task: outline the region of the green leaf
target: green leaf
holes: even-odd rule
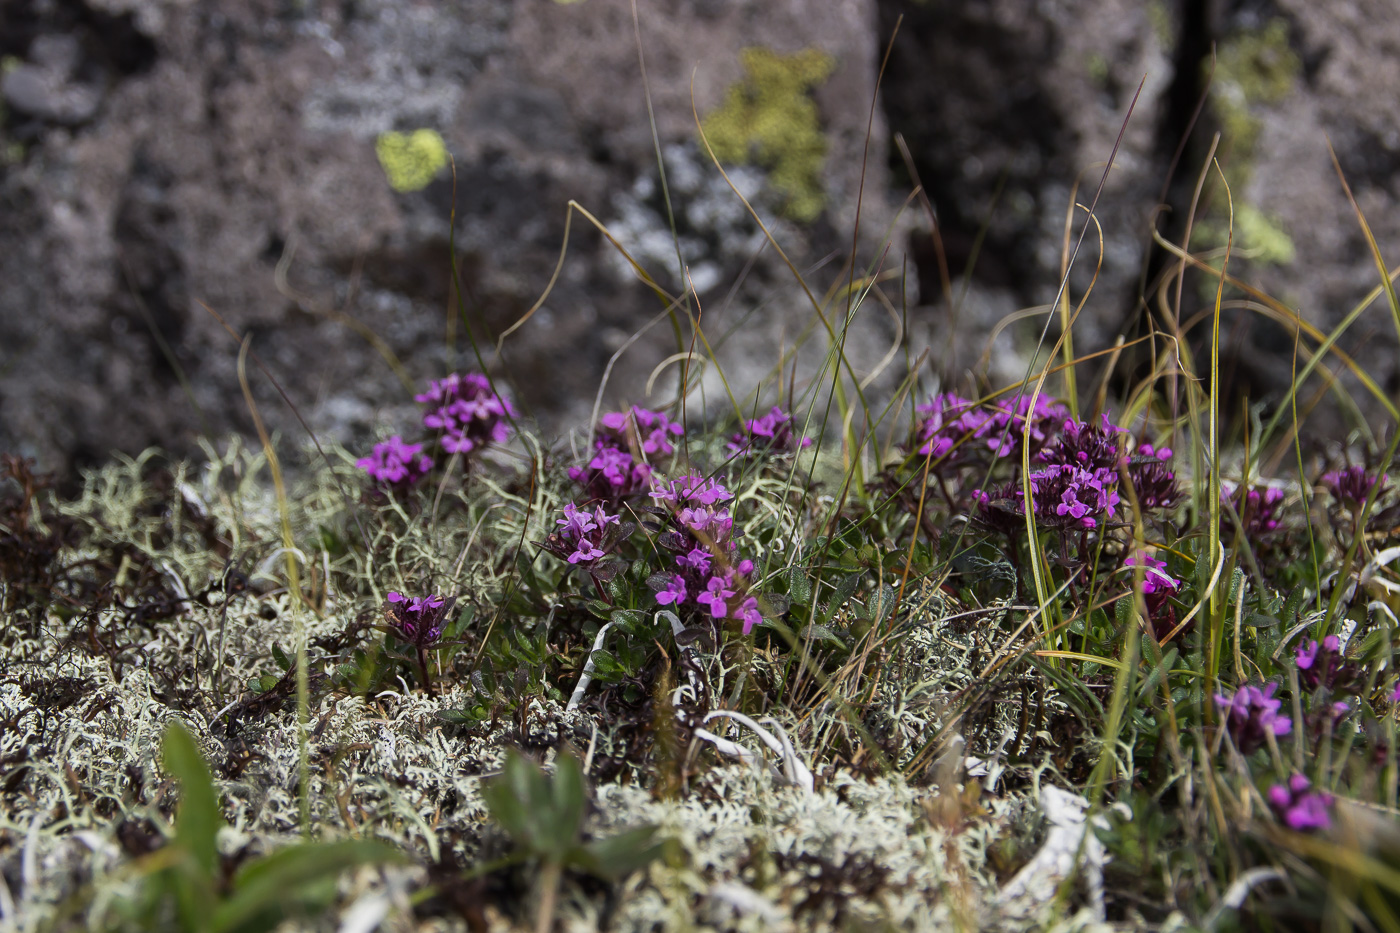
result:
[[[631,829],[603,839],[593,840],[582,846],[577,846],[570,850],[566,862],[572,867],[608,881],[617,882],[656,859],[674,845],[674,840],[667,838],[656,840],[657,826],[649,825]]]
[[[213,910],[212,931],[220,933],[237,930],[241,933],[252,933],[252,929],[271,929],[261,924],[255,927],[245,925],[250,920],[265,916],[275,924],[280,922],[284,914],[298,906],[306,894],[320,882],[335,879],[345,870],[362,864],[379,863],[401,863],[408,860],[395,848],[379,840],[346,840],[337,842],[291,846],[248,864],[235,876],[232,895]]]
[[[210,771],[193,738],[183,724],[175,719],[166,729],[163,743],[162,766],[180,783],[181,799],[176,819],[176,843],[185,847],[206,879],[211,883],[218,864],[216,835],[223,822]]]
[[[831,598],[822,608],[818,619],[819,623],[826,623],[830,621],[856,590],[860,582],[860,574],[850,574],[840,580],[835,586],[835,590]]]
[[[1172,647],[1163,657],[1161,663],[1154,668],[1144,680],[1139,691],[1139,699],[1144,700],[1154,693],[1164,678],[1168,675],[1178,659],[1179,653],[1177,647]]]
[[[586,802],[586,794],[580,762],[571,754],[560,754],[556,761],[555,772],[551,781],[551,812],[547,822],[543,822],[541,836],[549,834],[551,846],[557,853],[575,845],[581,831]]]
[[[275,641],[271,647],[271,653],[274,660],[284,672],[288,670],[292,667],[292,662],[281,647]]]
[[[789,568],[787,576],[788,580],[789,595],[793,603],[804,606],[810,606],[812,602],[812,591],[810,582],[804,568],[795,565]]]

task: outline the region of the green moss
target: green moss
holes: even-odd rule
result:
[[[1233,191],[1243,191],[1251,172],[1251,163],[1263,125],[1257,109],[1284,100],[1296,87],[1302,61],[1289,44],[1289,26],[1283,19],[1273,19],[1262,29],[1240,33],[1222,44],[1217,55],[1211,97],[1228,154]],[[1260,264],[1279,264],[1293,261],[1295,250],[1291,239],[1276,221],[1258,207],[1235,200],[1235,246],[1239,256]],[[1222,216],[1202,226],[1201,238],[1212,246],[1224,246],[1227,227]]]
[[[411,133],[385,132],[377,138],[375,146],[377,156],[391,187],[400,192],[417,191],[427,186],[448,161],[448,150],[440,134],[433,129],[418,129]]]
[[[717,158],[728,163],[756,163],[768,169],[770,183],[784,198],[783,213],[796,221],[812,221],[821,211],[825,200],[821,176],[827,145],[810,90],[828,77],[835,65],[832,57],[819,49],[807,49],[786,57],[763,47],[749,47],[741,53],[746,77],[728,90],[724,103],[705,118],[702,128]]]
[[[1232,247],[1234,257],[1248,259],[1258,264],[1289,264],[1295,259],[1296,251],[1292,239],[1281,226],[1277,218],[1249,204],[1241,204],[1236,207],[1234,219],[1234,237]],[[1228,230],[1224,223],[1214,219],[1196,225],[1193,246],[1197,248],[1220,248],[1226,245]]]
[[[1289,44],[1287,22],[1276,18],[1261,30],[1241,33],[1222,44],[1217,55],[1212,98],[1226,142],[1239,153],[1247,155],[1257,141],[1261,123],[1255,114],[1256,107],[1279,102],[1294,89],[1302,63]]]

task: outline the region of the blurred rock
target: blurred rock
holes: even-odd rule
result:
[[[618,275],[617,253],[582,216],[575,216],[563,270],[545,306],[493,357],[493,339],[539,299],[555,270],[571,198],[618,231],[664,288],[683,293],[675,252],[649,245],[659,229],[670,239],[628,0],[409,3],[377,0],[352,4],[219,0],[198,4],[145,0],[57,4],[30,0],[5,6],[0,53],[15,59],[5,83],[4,178],[0,191],[0,342],[0,448],[20,448],[61,469],[153,443],[189,451],[197,431],[251,427],[237,376],[238,344],[205,305],[243,336],[320,430],[343,441],[366,443],[381,412],[401,416],[408,390],[362,330],[378,335],[416,383],[476,362],[456,312],[449,243],[454,236],[463,303],[487,361],[512,384],[518,401],[557,428],[585,418],[607,358],[665,305],[632,275]],[[731,358],[739,383],[767,375],[780,334],[798,329],[806,298],[697,145],[692,103],[705,116],[743,76],[742,49],[764,45],[780,56],[815,48],[833,62],[829,76],[813,91],[827,147],[820,181],[827,210],[815,225],[782,223],[759,169],[738,172],[800,269],[849,244],[876,68],[875,10],[866,1],[675,3],[642,4],[640,26],[658,140],[669,162],[690,283],[699,289],[708,331],[718,337],[745,314],[751,331]],[[432,129],[455,161],[417,191],[394,191],[375,155],[381,134]],[[668,323],[634,343],[615,370],[611,393],[640,401],[652,366],[676,348]],[[883,133],[878,118],[867,172],[872,196],[863,221],[875,232],[886,227]],[[263,416],[290,434],[298,431],[281,401],[250,361],[250,380]],[[59,42],[87,57],[67,73],[43,55]],[[82,113],[62,94],[80,86],[104,89]],[[821,293],[841,271],[838,261],[813,286]],[[422,155],[402,142],[385,151],[400,159]],[[737,293],[723,300],[758,251]]]
[[[1076,350],[1087,353],[1143,331],[1143,303],[1169,264],[1148,257],[1148,224],[1165,189],[1161,230],[1178,239],[1212,129],[1227,133],[1218,155],[1235,198],[1237,251],[1230,268],[1328,330],[1378,279],[1325,149],[1328,137],[1387,255],[1400,237],[1400,99],[1382,92],[1399,76],[1400,25],[1383,0],[1307,5],[1298,0],[985,0],[743,0],[641,4],[644,87],[629,0],[288,3],[281,0],[11,0],[0,8],[0,449],[19,449],[60,470],[154,443],[188,452],[198,433],[251,428],[237,373],[238,345],[210,308],[259,355],[320,432],[362,446],[377,433],[412,432],[410,383],[476,364],[457,309],[453,246],[462,303],[484,358],[549,430],[581,424],[612,354],[611,398],[661,403],[673,392],[675,370],[647,379],[676,346],[664,303],[585,216],[573,214],[563,266],[548,298],[495,355],[495,339],[534,306],[555,273],[571,199],[593,215],[669,294],[692,288],[732,385],[776,390],[778,353],[817,322],[808,298],[729,185],[748,196],[816,296],[840,292],[864,178],[857,263],[887,272],[892,314],[869,302],[846,344],[860,375],[874,370],[906,317],[910,355],[959,383],[985,358],[994,383],[1022,373],[1043,319],[1010,326],[988,352],[983,345],[1001,318],[1055,298],[1069,201],[1089,203],[1139,82],[1147,78],[1097,210],[1104,236],[1102,267],[1076,328]],[[1226,373],[1234,396],[1259,400],[1287,382],[1292,334],[1250,312],[1231,312]],[[1400,393],[1394,327],[1378,307],[1342,339],[1392,396]],[[895,218],[911,182],[888,131],[900,131],[938,219],[954,298],[969,289],[955,317],[949,312],[929,220],[918,203]],[[697,138],[696,117],[726,138],[752,130],[754,161],[720,176]],[[1211,42],[1220,48],[1211,100],[1168,186],[1168,168],[1193,115]],[[1192,246],[1223,244],[1224,189],[1208,185]],[[809,70],[776,104],[747,82],[755,72],[802,61]],[[250,383],[264,418],[290,436],[300,431],[267,380],[250,364]],[[1070,284],[1075,303],[1089,286],[1099,249],[1090,235]],[[869,114],[885,44],[902,14],[877,113]],[[772,140],[788,138],[806,161],[794,166],[763,157]],[[1205,307],[1210,290],[1197,275],[1182,293],[1185,316]],[[820,339],[803,351],[801,378],[816,372]],[[716,372],[709,373],[710,398],[725,398]]]

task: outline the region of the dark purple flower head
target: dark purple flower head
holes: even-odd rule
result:
[[[1367,473],[1365,466],[1355,465],[1345,470],[1327,472],[1322,477],[1322,482],[1337,500],[1352,508],[1357,508],[1369,497],[1373,489],[1379,484],[1378,494],[1388,488],[1388,475],[1382,475],[1379,479]]]
[[[1061,428],[1069,415],[1068,408],[1044,395],[1037,396],[1033,411],[1031,407],[1031,397],[1029,392],[1018,394],[1013,401],[997,400],[988,407],[989,421],[981,434],[987,438],[987,445],[996,457],[1019,456],[1021,443],[1029,421],[1028,436],[1031,456],[1035,456]]]
[[[992,416],[975,408],[973,402],[952,393],[943,393],[933,398],[929,403],[917,407],[916,412],[923,418],[916,429],[916,453],[935,461],[952,462],[957,460],[965,444],[975,437],[985,435],[992,422]]]
[[[646,458],[668,457],[674,454],[675,448],[671,438],[683,436],[685,428],[679,423],[671,420],[663,413],[632,406],[626,412],[613,412],[601,416],[595,443],[598,447],[614,447],[624,450],[638,449]]]
[[[422,421],[425,426],[438,432],[441,445],[447,452],[467,454],[493,443],[503,443],[510,435],[510,421],[517,413],[508,399],[492,390],[490,381],[480,373],[454,374],[431,383],[428,392],[414,396],[415,400],[430,406]]]
[[[1098,425],[1069,418],[1064,421],[1061,432],[1056,441],[1041,451],[1036,457],[1043,462],[1072,466],[1091,471],[1103,470],[1115,471],[1120,455],[1119,430],[1110,422],[1108,414],[1103,413]]]
[[[1144,510],[1171,509],[1183,498],[1176,483],[1174,471],[1170,467],[1170,449],[1164,449],[1166,457],[1153,456],[1149,454],[1132,457],[1128,463],[1128,474],[1140,508]],[[1152,451],[1150,445],[1144,445],[1140,450]]]
[[[1225,725],[1240,753],[1248,754],[1265,744],[1267,734],[1277,737],[1289,734],[1293,727],[1292,719],[1279,713],[1282,702],[1274,697],[1279,684],[1270,682],[1261,688],[1250,685],[1243,686],[1232,696],[1217,693],[1214,698],[1217,705],[1226,715]]]
[[[727,446],[731,453],[738,455],[752,452],[765,453],[789,453],[812,446],[811,438],[795,436],[792,426],[792,417],[775,405],[769,413],[759,418],[747,421],[743,431],[734,434]]]
[[[394,435],[387,440],[376,444],[370,456],[358,460],[355,465],[366,472],[372,480],[381,485],[403,488],[413,484],[429,472],[433,465],[432,459],[423,453],[423,444],[406,444],[399,435]]]
[[[1092,471],[1066,465],[1052,464],[1032,474],[1030,478],[1037,523],[1041,526],[1063,530],[1099,528],[1100,522],[1112,515],[1120,501],[1116,486],[1116,474],[1104,468]],[[1024,515],[1023,487],[1019,481],[1013,481],[987,493],[975,490],[972,495],[978,506],[977,520],[988,527],[1009,533],[1022,525],[1015,517]]]
[[[1143,590],[1144,601],[1148,616],[1153,628],[1153,633],[1159,640],[1165,638],[1175,630],[1177,623],[1176,611],[1171,598],[1180,585],[1180,581],[1170,576],[1166,569],[1167,563],[1144,553],[1127,556],[1123,566],[1132,580],[1133,568],[1140,564],[1144,569]],[[1189,630],[1193,623],[1188,622],[1185,630]]]
[[[615,502],[651,489],[652,467],[644,462],[636,462],[628,452],[615,447],[600,447],[586,467],[573,467],[568,470],[570,478],[579,483],[591,498]]]
[[[1313,790],[1308,778],[1300,774],[1295,774],[1283,785],[1274,785],[1267,793],[1268,800],[1276,815],[1291,829],[1296,831],[1325,830],[1331,827],[1330,810],[1334,801],[1331,794]]]
[[[388,603],[386,610],[389,628],[397,638],[421,648],[432,647],[440,639],[446,619],[456,602],[456,598],[445,600],[442,596],[409,597],[397,592],[390,592],[387,597]]]
[[[1311,691],[1323,686],[1332,691],[1350,694],[1358,691],[1364,687],[1365,673],[1360,664],[1346,658],[1341,648],[1340,639],[1335,635],[1325,636],[1321,644],[1311,639],[1301,642],[1296,649],[1295,660],[1300,684],[1306,689]]]
[[[1285,496],[1283,490],[1272,486],[1252,487],[1246,488],[1225,480],[1221,487],[1222,501],[1228,502],[1239,516],[1246,538],[1252,541],[1267,540],[1280,528],[1279,514]]]

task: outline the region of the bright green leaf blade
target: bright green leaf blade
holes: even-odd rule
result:
[[[218,862],[216,838],[222,819],[210,771],[193,738],[184,725],[177,720],[167,727],[164,738],[162,760],[164,768],[180,783],[181,797],[176,820],[176,842],[188,849],[206,878],[212,879]]]
[[[212,929],[217,933],[234,930],[251,918],[274,908],[294,905],[301,890],[321,880],[339,875],[343,871],[363,864],[405,862],[403,854],[391,845],[375,840],[346,840],[338,842],[297,845],[277,851],[246,866],[234,879],[234,894],[214,910]]]

